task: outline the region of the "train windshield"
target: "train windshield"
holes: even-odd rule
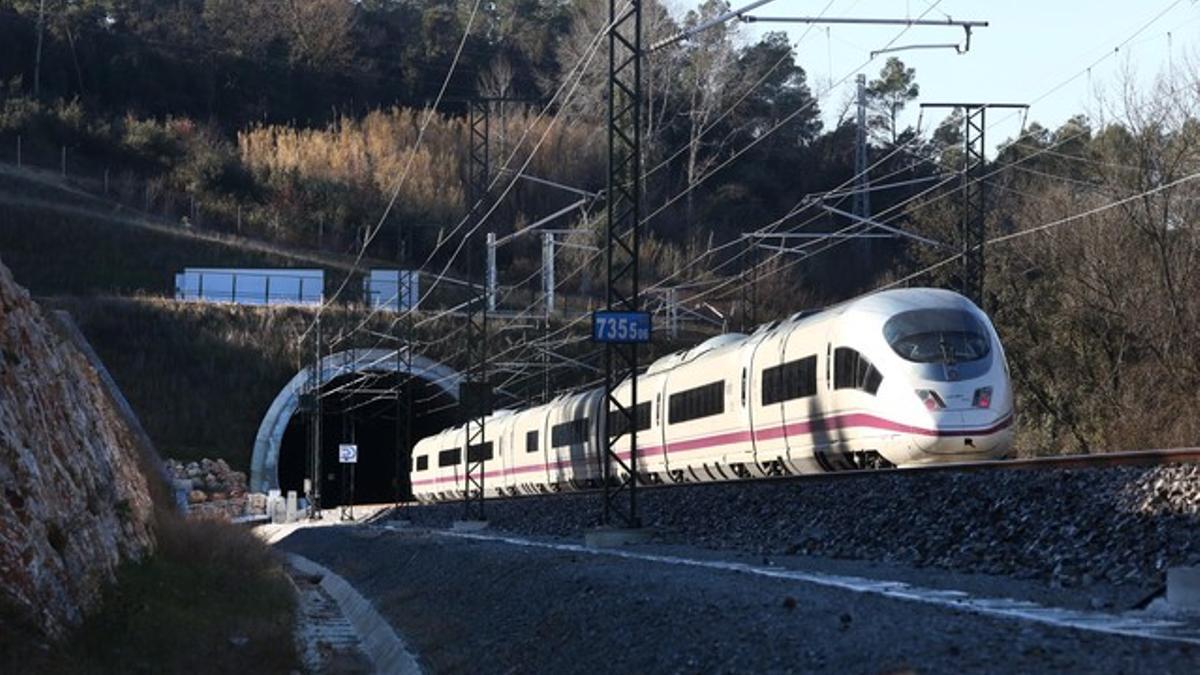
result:
[[[912,362],[952,364],[979,360],[987,356],[990,350],[987,330],[975,317],[966,311],[949,309],[925,309],[900,313],[886,322],[883,329],[885,338],[896,353],[903,358]]]

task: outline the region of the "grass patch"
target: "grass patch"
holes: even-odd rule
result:
[[[173,235],[107,220],[101,215],[61,214],[30,206],[4,205],[5,219],[0,225],[0,257],[12,271],[17,281],[37,295],[120,293],[141,293],[170,296],[174,294],[174,274],[187,266],[254,267],[290,267],[307,266],[285,258],[241,249],[233,245]]]
[[[247,530],[224,522],[185,520],[171,514],[158,520],[159,550],[143,562],[127,564],[119,571],[117,582],[106,591],[101,607],[73,634],[52,650],[28,638],[21,643],[0,639],[8,656],[0,659],[2,672],[89,673],[288,673],[300,666],[292,635],[296,599],[273,551]]]
[[[244,528],[215,521],[186,521],[172,515],[162,519],[158,529],[159,551],[145,562],[124,568],[100,611],[87,621],[74,642],[77,657],[104,672],[122,673],[135,672],[288,672],[299,666],[292,637],[295,598],[273,551]]]

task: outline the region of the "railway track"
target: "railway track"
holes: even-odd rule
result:
[[[665,490],[673,488],[699,488],[749,484],[778,484],[863,479],[885,475],[923,475],[941,473],[1015,470],[1077,469],[1119,466],[1155,466],[1159,465],[1200,463],[1200,447],[1155,449],[1109,453],[1086,454],[934,464],[885,469],[867,469],[725,480],[639,484],[639,490]],[[599,488],[565,490],[487,497],[487,501],[503,501],[556,496],[561,497],[591,495],[601,492]],[[434,502],[404,502],[405,506],[419,506],[431,504],[451,504],[460,500],[441,500]]]
[[[1128,596],[1118,605],[1131,605],[1164,583],[1164,571],[1171,566],[1200,564],[1200,543],[1193,537],[1200,513],[1200,448],[1188,447],[1104,454],[992,461],[730,481],[660,485],[639,491],[639,517],[661,542],[765,556],[794,555],[875,561],[1041,581],[1055,588],[1121,587]],[[494,530],[526,535],[573,538],[597,525],[602,506],[598,489],[488,498],[487,519]],[[447,527],[462,517],[462,505],[457,500],[408,506],[406,518],[418,526]]]

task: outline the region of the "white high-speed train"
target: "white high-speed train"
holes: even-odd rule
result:
[[[881,292],[814,313],[803,313],[759,327],[752,335],[730,334],[714,337],[691,349],[659,358],[638,379],[638,474],[649,484],[722,480],[982,459],[1002,455],[1010,445],[1013,402],[1008,369],[999,339],[987,316],[966,298],[947,290],[901,289]],[[544,405],[517,411],[499,411],[485,419],[485,441],[467,450],[465,428],[452,428],[417,442],[412,453],[411,482],[415,497],[423,502],[463,497],[464,455],[484,458],[485,488],[491,497],[600,487],[603,390],[560,396]],[[618,456],[629,457],[630,435],[619,438]],[[629,381],[615,393],[629,401]]]

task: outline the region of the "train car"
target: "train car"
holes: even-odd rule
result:
[[[1013,402],[1008,368],[999,338],[986,315],[967,299],[948,290],[900,289],[873,294],[818,312],[802,313],[759,327],[752,335],[730,334],[714,337],[695,347],[660,358],[637,378],[636,423],[639,478],[648,484],[741,479],[845,470],[885,468],[992,458],[1005,454],[1011,442]],[[545,405],[488,419],[502,440],[484,465],[489,495],[524,494],[597,488],[602,471],[600,455],[604,436],[603,391],[597,390],[557,398]],[[461,466],[432,461],[457,443],[460,450],[466,435],[460,426],[423,440],[414,449],[413,490],[424,502],[458,497],[462,495]],[[631,436],[616,429],[618,455],[627,462],[631,454]],[[618,400],[630,402],[632,382],[626,381],[614,392]]]

